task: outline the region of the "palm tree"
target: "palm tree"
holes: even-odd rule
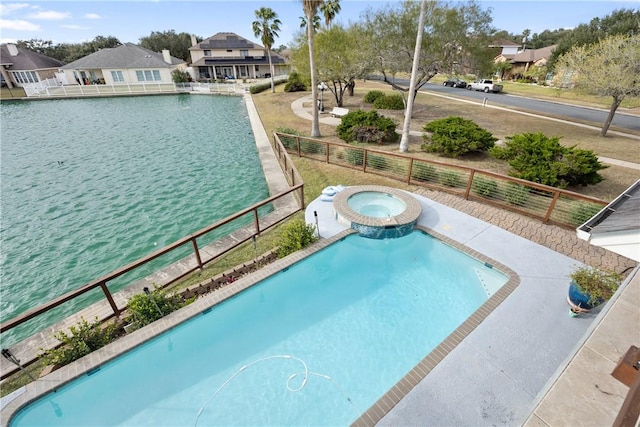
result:
[[[315,30],[314,25],[306,25],[306,28],[308,40],[311,82],[313,106],[311,137],[320,137],[318,110],[318,91],[315,65],[314,42],[314,38]],[[319,8],[324,2],[323,0],[302,0],[303,8],[305,14],[307,23],[313,23]]]
[[[262,7],[254,12],[257,20],[252,23],[252,27],[255,37],[260,37],[262,43],[267,50],[271,80],[271,90],[273,94],[275,92],[274,77],[274,73],[271,56],[271,48],[274,42],[274,38],[278,36],[278,31],[280,31],[281,22],[278,18],[277,14],[270,8]]]
[[[326,0],[320,5],[320,9],[325,19],[325,25],[328,29],[335,16],[341,11],[340,0]]]

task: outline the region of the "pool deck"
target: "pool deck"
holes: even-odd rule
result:
[[[469,426],[512,425],[541,426],[576,425],[612,425],[629,389],[610,375],[630,345],[640,345],[640,276],[636,267],[610,303],[588,315],[570,317],[567,303],[568,275],[574,266],[584,262],[620,270],[637,264],[631,260],[589,245],[577,238],[575,231],[542,224],[538,221],[454,196],[427,190],[417,190],[415,194],[424,209],[417,223],[510,267],[520,276],[520,285],[394,407],[383,401],[373,410],[371,419],[361,418],[357,424],[386,426],[409,425],[448,425]],[[319,233],[323,237],[331,237],[345,228],[334,219],[331,203],[316,199],[307,208],[306,221],[313,224],[317,212]]]

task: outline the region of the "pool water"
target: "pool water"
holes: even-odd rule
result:
[[[185,426],[228,425],[348,425],[354,421],[488,299],[487,289],[498,290],[508,277],[420,230],[400,238],[379,240],[350,235],[282,271],[94,371],[25,407],[10,422],[11,426],[44,425],[178,425]]]
[[[350,196],[347,202],[349,207],[360,214],[376,218],[386,218],[398,215],[406,209],[406,204],[401,200],[394,197],[393,195],[375,191],[363,191]]]

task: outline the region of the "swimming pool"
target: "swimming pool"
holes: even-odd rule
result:
[[[349,235],[281,271],[109,363],[91,371],[24,408],[10,422],[11,426],[44,425],[344,425],[351,424],[505,284],[509,277],[493,268],[420,230],[401,238],[378,240]]]

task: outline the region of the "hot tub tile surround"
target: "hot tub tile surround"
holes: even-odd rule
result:
[[[340,223],[357,231],[361,236],[380,239],[385,238],[400,237],[412,232],[422,212],[422,208],[419,202],[415,198],[403,191],[389,187],[370,185],[349,187],[337,193],[333,200],[333,210],[334,218]],[[364,192],[378,192],[389,195],[402,201],[406,207],[403,212],[389,218],[381,218],[364,215],[354,210],[349,206],[348,201],[351,196]]]

